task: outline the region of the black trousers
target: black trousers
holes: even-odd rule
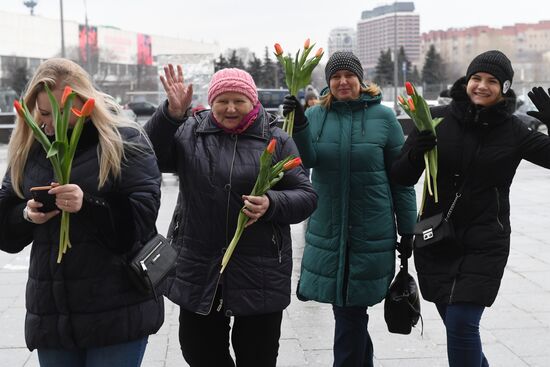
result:
[[[230,324],[230,317],[226,317],[223,313],[213,309],[209,315],[200,315],[180,308],[180,315],[179,338],[183,356],[187,363],[192,367],[275,367],[278,353],[280,333],[282,318],[282,311],[266,314],[247,316],[234,316],[232,331]],[[230,337],[236,359],[236,365],[231,356],[229,349],[230,343]]]

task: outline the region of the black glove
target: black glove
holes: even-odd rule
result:
[[[397,257],[402,258],[404,255],[406,259],[410,258],[412,254],[413,244],[413,235],[403,235],[400,240],[401,241],[397,243],[397,251],[401,254]]]
[[[431,131],[427,130],[423,130],[418,133],[413,142],[411,146],[409,154],[409,158],[412,162],[417,163],[423,163],[424,161],[423,157],[425,152],[429,151],[436,146],[436,138]]]
[[[548,95],[542,87],[533,87],[532,91],[528,92],[528,96],[539,111],[527,111],[526,113],[531,116],[538,119],[545,124],[550,127],[550,88],[548,91]]]
[[[303,107],[299,100],[295,96],[291,95],[286,95],[284,99],[283,106],[283,115],[286,117],[290,112],[294,111],[294,127],[300,127],[306,124],[306,120]]]

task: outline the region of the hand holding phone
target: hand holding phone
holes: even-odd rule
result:
[[[44,205],[36,210],[44,213],[53,211],[54,210],[59,210],[55,203],[56,199],[56,195],[49,194],[48,192],[53,186],[40,186],[38,187],[33,187],[30,189],[32,196],[34,200],[43,204]]]

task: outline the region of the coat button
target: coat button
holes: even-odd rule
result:
[[[230,310],[226,310],[225,312],[225,316],[228,317],[229,317],[233,316],[233,312]]]
[[[224,186],[224,188],[226,191],[230,191],[231,189],[231,184],[227,183],[229,184],[225,184]]]

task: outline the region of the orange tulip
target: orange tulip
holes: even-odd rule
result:
[[[414,89],[411,83],[410,82],[406,82],[405,85],[406,90],[407,94],[411,96],[414,95]]]
[[[322,48],[318,49],[318,50],[315,55],[316,58],[320,58],[323,54],[323,48]]]
[[[70,86],[66,86],[62,95],[61,102],[61,107],[63,107],[64,106],[67,99],[72,92],[72,88]]]
[[[78,117],[85,117],[90,116],[92,112],[95,105],[95,101],[92,97],[85,102],[85,103],[81,110],[75,109],[77,108],[72,108],[71,111]]]
[[[304,49],[306,49],[307,50],[310,46],[310,40],[309,38],[305,40],[304,45]]]
[[[401,104],[405,104],[405,101],[403,97],[402,96],[398,96],[398,100]]]
[[[297,167],[302,164],[302,161],[300,157],[298,157],[289,161],[283,165],[283,170],[286,171]]]
[[[278,56],[283,54],[283,50],[280,44],[279,43],[275,43],[274,47],[275,49],[275,54]]]
[[[412,112],[416,111],[414,110],[416,109],[413,101],[412,98],[408,98],[407,102],[409,107]]]
[[[15,100],[14,102],[14,106],[18,114],[21,118],[24,118],[24,112],[23,108],[21,104],[18,100]]]
[[[276,140],[277,139],[272,139],[268,145],[266,149],[266,150],[269,154],[273,154],[274,150],[275,150]]]

